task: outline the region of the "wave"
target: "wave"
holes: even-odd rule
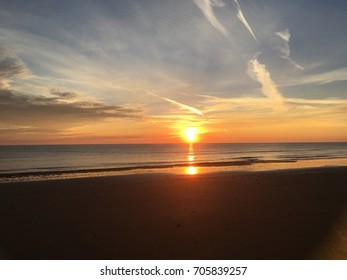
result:
[[[242,166],[251,165],[257,163],[291,163],[297,161],[288,159],[286,160],[263,160],[252,158],[242,160],[229,161],[215,162],[211,161],[188,163],[167,164],[147,165],[142,165],[121,167],[105,168],[94,168],[82,169],[60,170],[28,171],[5,173],[0,173],[0,179],[7,178],[13,178],[34,176],[41,177],[56,175],[68,175],[90,173],[102,173],[122,171],[140,170],[151,169],[160,169],[195,166],[193,167],[212,167],[235,166]]]

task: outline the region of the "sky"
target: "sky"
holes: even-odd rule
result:
[[[186,128],[195,127],[201,142],[280,142],[347,141],[347,30],[347,1],[302,0],[143,0],[57,1],[53,0],[9,1],[0,0],[0,144],[139,143],[181,143]]]

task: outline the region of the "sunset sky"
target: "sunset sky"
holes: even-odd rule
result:
[[[186,128],[195,127],[200,142],[262,142],[347,141],[347,1],[298,0],[164,0],[38,1],[0,0],[0,144],[107,143],[181,143]]]

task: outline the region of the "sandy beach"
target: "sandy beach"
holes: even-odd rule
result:
[[[346,226],[347,188],[347,167],[337,167],[255,172],[220,172],[194,175],[160,174],[149,174],[84,178],[0,184],[0,258],[5,259],[272,259],[347,259],[347,230]]]

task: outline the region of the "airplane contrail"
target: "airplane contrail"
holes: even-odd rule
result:
[[[291,35],[288,28],[283,31],[274,33],[278,36],[278,37],[280,41],[276,42],[276,40],[273,44],[273,48],[277,50],[281,53],[281,57],[287,60],[290,64],[299,69],[303,70],[304,68],[299,64],[293,60],[290,56],[290,49],[289,42]]]
[[[226,37],[229,39],[229,34],[225,27],[219,22],[215,15],[213,11],[213,6],[219,7],[223,7],[224,3],[222,1],[218,1],[214,0],[215,1],[209,0],[193,0],[193,1],[201,10],[212,26],[216,28],[219,31]]]
[[[286,109],[283,96],[282,95],[274,81],[272,80],[269,72],[264,64],[259,63],[258,59],[256,57],[248,61],[248,73],[251,78],[259,82],[262,86],[262,90],[263,94],[271,100],[275,111],[280,111]]]
[[[234,0],[235,4],[236,3],[238,11],[237,15],[238,19],[242,22],[251,34],[256,41],[258,41],[255,35],[247,21],[244,16],[240,5],[238,1],[239,0]]]
[[[176,105],[183,109],[189,110],[190,111],[196,114],[201,115],[205,115],[202,112],[195,108],[181,103],[165,97],[160,96],[154,93],[150,92],[147,91],[147,93],[153,96],[155,96],[164,100],[168,102]]]

